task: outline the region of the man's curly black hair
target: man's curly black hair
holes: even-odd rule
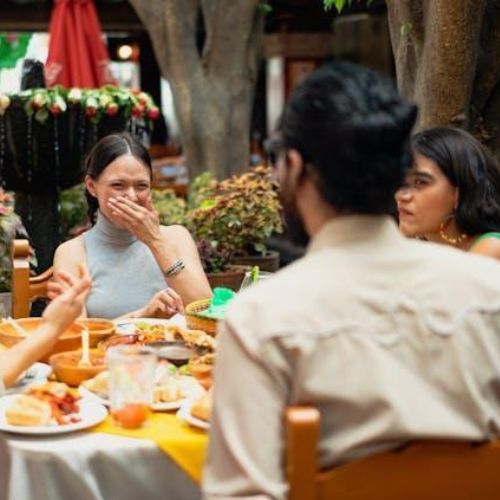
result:
[[[403,181],[410,163],[409,137],[417,115],[417,107],[399,96],[391,83],[369,69],[348,62],[334,62],[323,66],[308,77],[295,89],[284,111],[280,127],[285,149],[296,149],[301,155],[306,165],[316,171],[318,188],[324,199],[340,213],[381,214],[392,213],[394,206],[394,194]]]

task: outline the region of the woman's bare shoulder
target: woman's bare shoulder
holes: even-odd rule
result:
[[[66,262],[76,262],[81,263],[85,258],[85,248],[84,244],[83,235],[80,235],[76,237],[66,241],[59,245],[55,252],[54,259],[54,266]]]

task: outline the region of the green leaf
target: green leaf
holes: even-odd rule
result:
[[[257,9],[260,13],[265,15],[269,13],[273,10],[271,5],[266,1],[268,0],[263,0],[257,4]]]
[[[29,100],[25,103],[24,107],[25,113],[26,113],[28,117],[31,117],[33,115],[34,111],[32,107],[32,103],[31,100]]]
[[[47,109],[46,108],[42,108],[35,112],[35,118],[39,123],[44,124],[46,124],[45,123],[49,117],[49,114]]]
[[[400,30],[400,34],[403,38],[404,37],[410,34],[413,28],[412,23],[408,21],[401,24]]]
[[[324,0],[324,6],[325,10],[329,10],[333,7],[337,8],[336,9],[339,13],[343,10],[346,5],[351,5],[352,1],[353,0]]]

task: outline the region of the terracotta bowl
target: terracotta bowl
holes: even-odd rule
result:
[[[78,364],[81,358],[81,350],[77,350],[73,351],[56,353],[51,356],[49,362],[57,379],[71,386],[79,386],[85,380],[92,378],[106,369],[106,365],[105,354],[96,349],[90,349],[90,359],[93,365],[89,367],[79,367]]]
[[[90,347],[96,347],[98,343],[108,338],[115,333],[115,326],[113,322],[109,320],[98,318],[80,318],[75,323],[79,325],[85,326],[89,331],[89,343]]]
[[[58,339],[50,352],[45,356],[40,359],[40,361],[47,362],[51,354],[53,354],[57,352],[68,351],[76,349],[81,346],[81,338],[82,326],[73,323]],[[3,322],[0,326],[0,342],[6,346],[11,347],[25,338],[19,334],[12,325]],[[33,333],[40,325],[42,320],[41,318],[22,318],[15,321],[29,334]]]

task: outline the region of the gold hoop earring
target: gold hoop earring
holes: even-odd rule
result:
[[[462,243],[468,237],[467,234],[463,233],[460,234],[456,237],[449,236],[445,231],[447,226],[450,222],[454,220],[454,214],[451,214],[446,220],[441,223],[439,233],[442,240],[451,245],[456,246]]]

